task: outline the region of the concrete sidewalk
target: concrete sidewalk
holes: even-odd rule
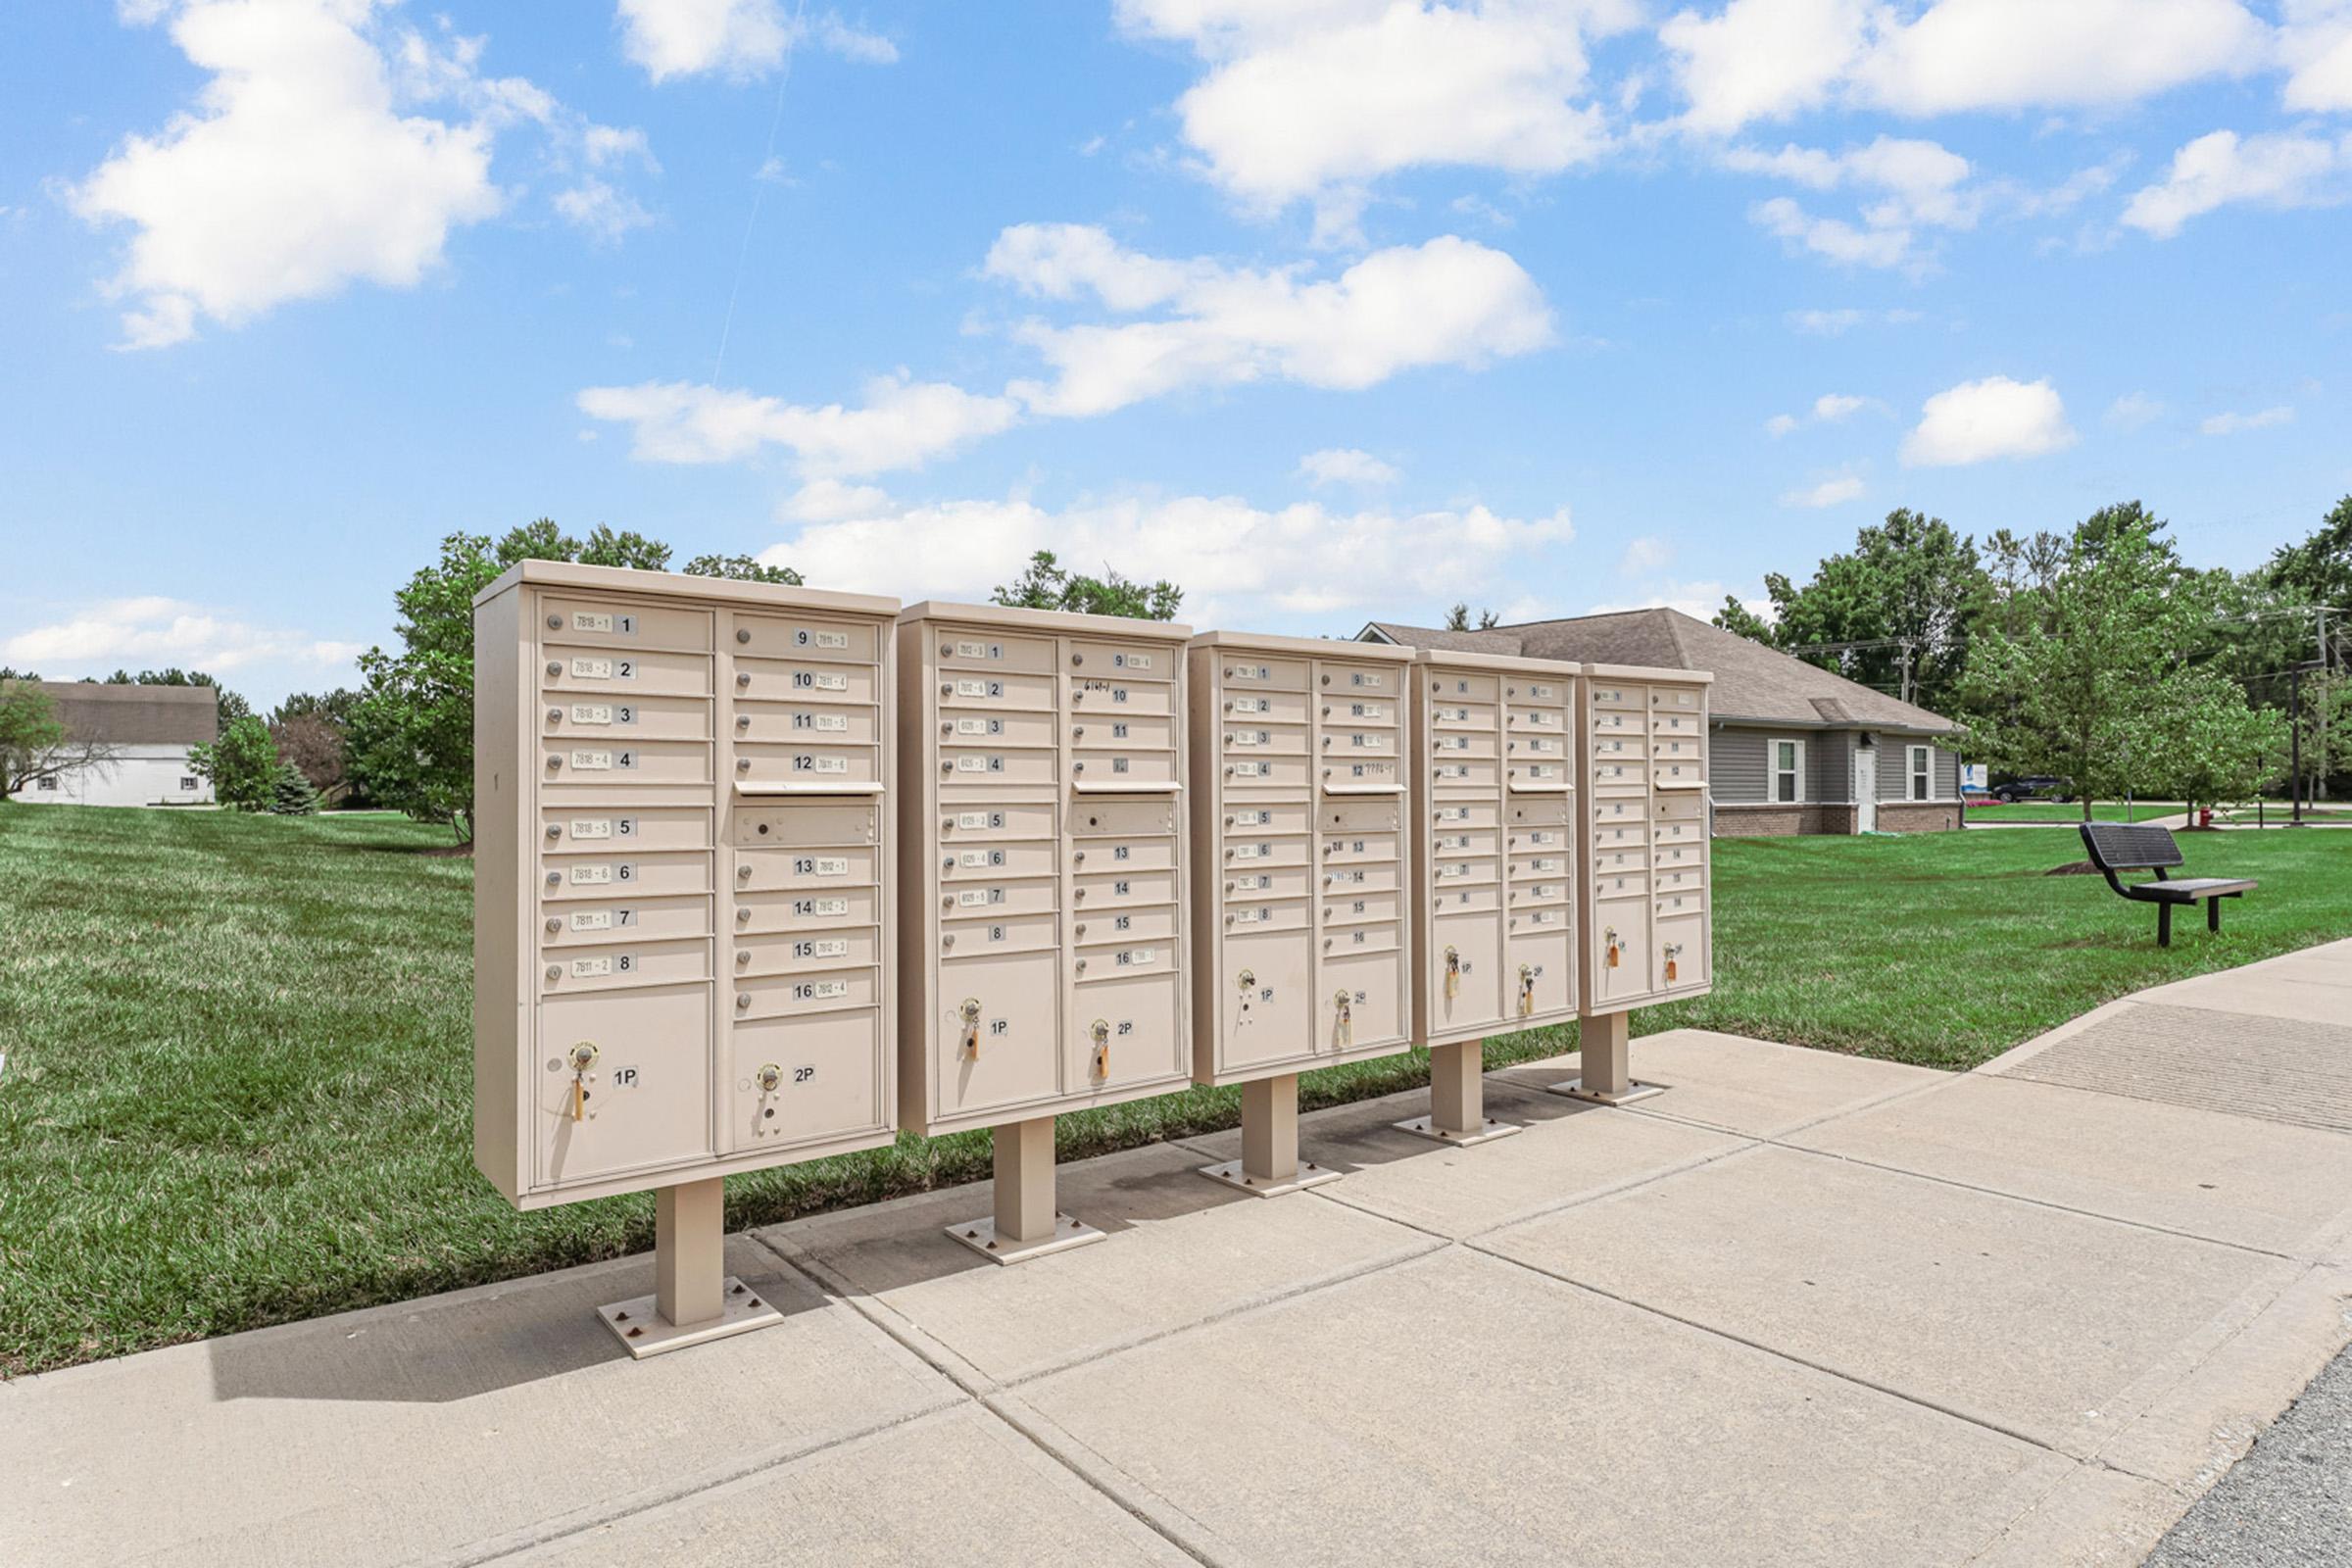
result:
[[[1238,1135],[1134,1151],[1064,1169],[1061,1206],[1113,1234],[1105,1244],[1004,1270],[974,1258],[940,1231],[986,1200],[965,1188],[736,1237],[729,1264],[788,1311],[780,1327],[632,1364],[590,1312],[646,1287],[641,1258],[131,1357],[0,1386],[0,1557],[14,1568],[101,1562],[278,1564],[1263,1563],[2134,1563],[2352,1334],[2352,943],[2341,943],[2116,1003],[1962,1076],[1687,1030],[1636,1041],[1637,1070],[1672,1089],[1633,1109],[1596,1109],[1541,1093],[1574,1058],[1492,1075],[1489,1108],[1528,1131],[1473,1150],[1439,1149],[1388,1127],[1423,1103],[1405,1096],[1306,1118],[1308,1154],[1351,1170],[1342,1183],[1270,1201],[1230,1194],[1192,1170],[1237,1152]]]

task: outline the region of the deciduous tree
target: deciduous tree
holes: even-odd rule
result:
[[[85,768],[102,774],[113,770],[120,753],[110,745],[74,738],[56,714],[54,701],[28,676],[22,678],[0,678],[0,802],[35,786],[42,778],[61,778]]]
[[[245,811],[267,808],[273,799],[282,766],[268,728],[260,718],[249,713],[223,724],[217,742],[190,748],[189,769],[212,783],[217,801]]]
[[[1183,598],[1183,589],[1165,579],[1147,584],[1129,579],[1108,568],[1101,579],[1061,569],[1053,551],[1035,552],[1020,576],[1011,584],[995,589],[992,602],[1005,606],[1113,615],[1165,621],[1174,619]]]

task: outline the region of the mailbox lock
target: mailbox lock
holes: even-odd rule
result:
[[[598,1058],[600,1052],[595,1043],[583,1041],[575,1044],[568,1053],[568,1060],[575,1074],[571,1092],[569,1113],[574,1122],[585,1120],[585,1100],[589,1097],[585,1085],[585,1074]]]
[[[1622,943],[1614,926],[1604,927],[1605,962],[1606,967],[1619,967],[1622,948]]]
[[[1105,1020],[1098,1018],[1091,1025],[1090,1034],[1095,1046],[1095,1071],[1098,1076],[1107,1077],[1107,1054],[1109,1027]]]
[[[738,865],[737,874],[738,881],[748,881],[753,873],[753,866],[749,862]]]
[[[980,1003],[975,999],[966,998],[958,1006],[957,1013],[962,1025],[962,1048],[975,1061],[979,1054],[979,1024],[982,1010]]]
[[[1253,989],[1255,985],[1255,976],[1250,968],[1244,968],[1237,977],[1237,985],[1244,992]]]
[[[1337,1046],[1344,1047],[1351,1045],[1351,1014],[1350,994],[1344,989],[1335,993]]]
[[[548,934],[554,935],[561,933],[563,922],[559,917],[549,917],[545,923],[545,928]]]
[[[748,965],[752,956],[749,950],[741,950],[735,954],[735,962],[739,967]]]
[[[736,764],[739,771],[748,771],[752,764],[751,758],[739,758]]]
[[[1071,662],[1073,666],[1082,666],[1084,662],[1084,656],[1080,653],[1073,652],[1071,656]]]
[[[547,766],[550,772],[561,770],[563,764],[563,759],[559,756],[551,755],[547,760]]]
[[[752,912],[749,907],[738,907],[735,917],[738,923],[748,923]]]
[[[552,613],[547,616],[547,627],[552,630],[561,630],[564,624],[562,615]]]
[[[1086,852],[1082,850],[1073,852],[1073,859],[1077,862],[1083,862],[1086,858]]]
[[[752,678],[749,671],[739,671],[736,676],[736,684],[740,687],[748,687]]]
[[[757,1081],[760,1090],[764,1093],[773,1093],[779,1088],[782,1080],[782,1072],[779,1065],[772,1063],[766,1063],[760,1068],[757,1075]]]
[[[1677,978],[1677,959],[1682,948],[1678,943],[1664,947],[1664,980],[1672,984]]]
[[[561,825],[550,823],[545,831],[545,835],[551,842],[560,839],[562,834]]]
[[[940,695],[945,696],[953,696],[953,687],[952,683],[943,682],[940,687]]]
[[[738,1011],[749,1009],[753,998],[747,993],[739,993],[736,998],[735,1004]]]
[[[563,715],[563,710],[559,708],[550,708],[547,711],[547,721],[552,724],[561,722]]]
[[[1452,944],[1445,948],[1445,996],[1449,1002],[1458,996],[1460,972],[1460,962],[1458,951]]]
[[[545,971],[545,976],[548,982],[553,983],[561,979],[562,971],[560,966],[550,965]]]
[[[559,677],[563,671],[563,666],[560,661],[550,661],[546,666],[546,674],[550,677]]]
[[[1536,972],[1532,965],[1523,962],[1519,968],[1519,1015],[1524,1017],[1532,1014],[1534,999]]]
[[[1075,967],[1078,972],[1082,973],[1088,968],[1088,961],[1084,958],[1080,958],[1076,960]]]
[[[560,872],[551,870],[546,875],[546,883],[551,888],[559,886],[563,880]]]
[[[751,714],[738,714],[736,721],[738,729],[749,729],[751,722]]]
[[[940,727],[941,735],[948,736],[954,734],[954,727],[952,722],[947,721],[943,721]]]

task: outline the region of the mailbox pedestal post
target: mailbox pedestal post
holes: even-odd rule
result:
[[[1058,1211],[1055,1206],[1054,1117],[1047,1116],[993,1127],[994,1205],[991,1217],[947,1226],[947,1234],[994,1262],[1007,1264],[1102,1240],[1105,1234]]]
[[[1581,1076],[1548,1086],[1550,1092],[1600,1104],[1623,1105],[1663,1093],[1662,1087],[1630,1078],[1630,1010],[1598,1014],[1579,1013]]]
[[[1466,1147],[1513,1135],[1522,1130],[1521,1124],[1504,1122],[1485,1114],[1483,1107],[1483,1040],[1475,1039],[1431,1047],[1431,1114],[1394,1124],[1397,1129],[1446,1144]]]
[[[724,1274],[723,1178],[714,1177],[657,1190],[655,1293],[598,1308],[600,1317],[636,1359],[780,1323],[783,1314],[740,1280]]]
[[[1246,1081],[1243,1086],[1243,1159],[1200,1167],[1200,1173],[1222,1184],[1260,1197],[1275,1197],[1339,1180],[1345,1173],[1309,1162],[1302,1169],[1298,1157],[1298,1074],[1292,1073]]]

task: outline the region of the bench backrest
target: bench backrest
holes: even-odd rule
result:
[[[2157,824],[2081,823],[2080,831],[2091,863],[2101,871],[2181,866],[2184,858],[2171,831]]]

